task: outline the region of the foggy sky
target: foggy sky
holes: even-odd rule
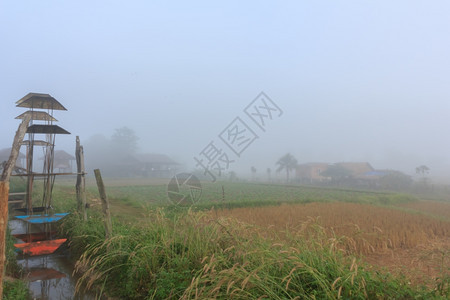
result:
[[[271,122],[267,129],[235,162],[231,169],[247,173],[253,164],[262,173],[288,151],[301,163],[312,162],[368,161],[377,169],[397,169],[411,175],[418,165],[426,164],[434,177],[450,176],[450,144],[448,135],[450,103],[450,3],[446,1],[375,1],[370,3],[359,1],[286,1],[282,3],[266,1],[225,1],[220,4],[212,1],[72,1],[1,1],[0,6],[0,82],[2,94],[0,148],[10,147],[19,122],[15,117],[25,110],[15,107],[15,102],[30,92],[50,93],[69,110],[55,113],[59,125],[71,132],[71,136],[57,136],[57,148],[73,154],[76,134],[84,141],[96,133],[111,137],[115,128],[126,126],[137,132],[141,152],[165,153],[189,167],[195,166],[193,158],[227,126],[263,90],[285,113]]]

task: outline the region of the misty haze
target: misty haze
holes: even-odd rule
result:
[[[1,290],[6,299],[107,299],[276,299],[399,298],[442,299],[450,296],[450,142],[444,133],[450,126],[450,4],[443,0],[431,3],[403,1],[366,3],[355,1],[222,2],[87,2],[61,3],[54,1],[0,4],[1,64],[0,78],[3,94],[1,110],[0,155],[2,217],[6,226],[1,226],[0,255],[7,254]]]

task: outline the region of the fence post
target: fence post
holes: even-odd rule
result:
[[[99,169],[95,169],[94,171],[100,196],[102,204],[102,209],[104,218],[106,238],[110,238],[112,235],[112,228],[111,217],[109,207],[109,202],[106,195],[104,184],[102,179],[101,174]]]
[[[3,296],[3,282],[5,270],[5,264],[6,256],[5,258],[6,248],[6,234],[8,218],[8,209],[9,187],[9,182],[10,176],[12,171],[15,166],[18,155],[19,155],[20,147],[31,119],[31,114],[24,116],[24,117],[16,133],[13,141],[11,153],[9,158],[7,162],[4,166],[4,168],[0,178],[0,300]]]
[[[85,181],[84,153],[83,148],[80,144],[79,135],[76,138],[76,152],[77,174],[76,190],[78,211],[82,214],[84,222],[87,220],[86,202]]]

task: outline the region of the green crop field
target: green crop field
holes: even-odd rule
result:
[[[70,238],[70,250],[76,261],[76,269],[82,276],[78,287],[81,292],[84,288],[96,289],[106,295],[123,299],[412,299],[444,299],[450,295],[449,245],[450,221],[447,214],[437,213],[450,208],[449,202],[428,202],[426,210],[420,197],[406,194],[352,190],[346,189],[275,185],[235,182],[202,183],[202,198],[195,203],[185,203],[179,206],[171,205],[167,195],[167,184],[163,181],[153,182],[105,179],[105,184],[113,218],[113,236],[106,240],[98,192],[94,182],[88,182],[87,191],[89,219],[85,223],[76,212],[76,198],[74,186],[68,182],[58,182],[54,191],[54,206],[57,211],[68,210],[74,212],[62,221],[61,232]],[[411,268],[401,268],[399,264],[411,264]],[[421,227],[433,231],[423,233]],[[422,258],[429,255],[429,260]]]

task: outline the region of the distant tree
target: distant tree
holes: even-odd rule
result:
[[[426,165],[422,165],[417,167],[416,168],[416,174],[418,174],[422,176],[426,176],[429,172],[430,170]]]
[[[399,171],[392,171],[394,170],[390,171],[384,176],[379,179],[379,183],[381,188],[389,190],[402,190],[406,189],[410,187],[413,181],[411,177]]]
[[[256,178],[256,171],[257,171],[255,167],[253,165],[251,168],[252,176],[252,180],[255,180]]]
[[[326,177],[330,177],[333,181],[338,183],[347,178],[351,175],[351,171],[340,165],[336,164],[332,165],[329,165],[327,169],[321,172],[320,175]]]
[[[121,156],[131,155],[136,153],[138,146],[138,142],[139,138],[138,138],[133,130],[127,127],[123,127],[121,128],[115,129],[115,131],[111,138],[111,144],[113,152],[114,152]]]
[[[416,174],[422,176],[422,180],[425,185],[427,182],[427,176],[429,173],[430,169],[425,165],[421,165],[421,166],[416,167]]]
[[[109,171],[108,169],[114,160],[114,156],[110,149],[111,140],[100,134],[96,134],[86,139],[83,143],[85,158],[86,170],[92,170],[97,168],[101,169],[103,174],[105,174]]]
[[[271,168],[267,168],[268,181],[270,182],[271,180]]]
[[[289,182],[289,175],[291,171],[295,169],[298,163],[294,156],[289,153],[287,153],[276,162],[276,163],[278,166],[277,170],[278,172],[284,170],[286,171],[286,174],[287,182]]]

